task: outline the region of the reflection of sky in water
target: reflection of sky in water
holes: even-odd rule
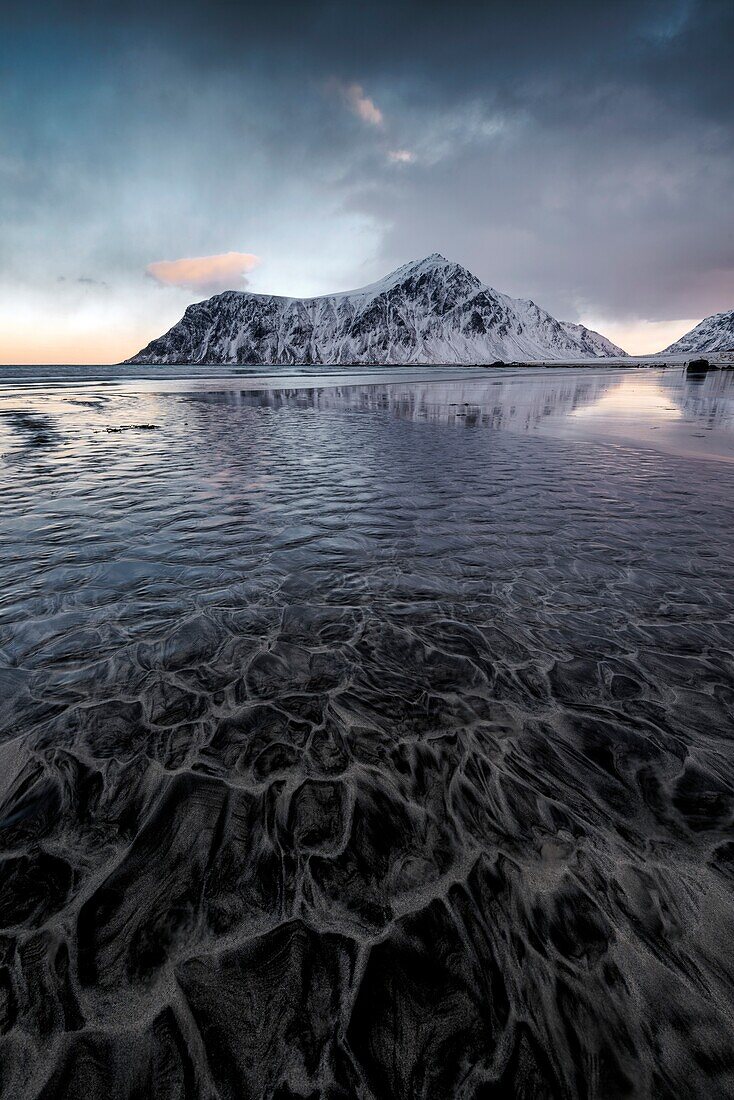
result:
[[[94,391],[75,393],[71,387],[55,387],[51,389],[29,389],[19,386],[5,389],[0,395],[0,454],[15,453],[29,457],[31,452],[37,461],[59,463],[78,461],[85,453],[95,448],[101,436],[121,434],[140,429],[139,424],[153,422],[160,414],[160,401],[150,393],[142,402],[127,395]]]
[[[329,415],[343,412],[382,415],[461,428],[538,432],[579,441],[626,442],[675,453],[734,460],[734,372],[715,372],[702,379],[690,379],[680,370],[620,370],[601,368],[579,368],[435,372],[434,376],[415,369],[299,376],[295,374],[221,378],[131,380],[122,372],[117,384],[109,380],[79,384],[23,379],[0,394],[0,451],[19,460],[58,464],[101,459],[111,444],[117,460],[150,461],[156,450],[171,444],[170,433],[185,437],[201,406],[234,407],[251,407],[271,416],[285,409],[324,414],[327,438]],[[156,433],[141,425],[156,425]],[[206,431],[211,440],[210,417]]]
[[[672,403],[671,395],[658,378],[640,377],[624,377],[618,385],[605,391],[602,396],[589,405],[576,408],[572,411],[574,416],[591,416],[632,418],[645,422],[664,420],[679,419],[682,415],[680,408]]]

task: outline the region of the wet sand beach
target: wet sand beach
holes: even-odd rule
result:
[[[690,380],[682,370],[600,368],[508,371],[424,370],[209,378],[114,374],[83,380],[25,370],[0,388],[0,1092],[2,1100],[280,1097],[385,1098],[731,1097],[734,1093],[734,371]]]

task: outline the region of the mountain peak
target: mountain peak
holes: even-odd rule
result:
[[[391,289],[408,280],[419,278],[424,275],[436,275],[440,277],[458,279],[466,284],[466,289],[476,289],[483,285],[479,279],[460,264],[449,260],[441,254],[436,252],[425,257],[407,262],[394,270],[382,279],[368,287],[363,288],[363,291],[371,293],[380,292]]]
[[[449,260],[440,253],[435,252],[421,259],[410,261],[398,270],[408,269],[425,270],[441,267],[461,268],[459,264]]]

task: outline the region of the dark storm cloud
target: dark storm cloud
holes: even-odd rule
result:
[[[730,61],[734,20],[734,9],[727,0],[615,0],[610,4],[526,2],[514,3],[468,2],[286,3],[255,5],[215,0],[205,3],[104,5],[98,3],[64,4],[46,9],[47,24],[92,42],[102,54],[151,44],[181,56],[197,71],[281,61],[280,78],[324,71],[354,78],[421,80],[421,94],[442,99],[488,89],[509,101],[526,96],[531,85],[542,90],[544,78],[556,80],[558,90],[580,87],[591,77],[595,86],[608,80],[652,86],[686,108],[697,106],[709,115],[729,114],[734,81]],[[37,24],[43,10],[32,4],[20,18],[26,27]],[[564,106],[546,95],[541,97],[550,115]]]
[[[734,247],[728,211],[734,180],[734,143],[732,130],[734,5],[728,2],[502,3],[288,3],[257,5],[218,1],[204,4],[33,4],[7,13],[0,58],[4,63],[5,142],[0,213],[11,230],[2,263],[16,269],[24,247],[38,250],[39,223],[60,240],[72,224],[84,267],[97,260],[94,277],[136,271],[159,258],[253,250],[267,259],[289,249],[318,266],[311,245],[295,240],[305,220],[327,239],[330,222],[343,216],[371,226],[376,239],[369,273],[436,249],[460,260],[501,289],[529,296],[570,319],[586,308],[611,317],[689,318],[733,305]],[[364,248],[342,231],[327,253],[353,252],[340,268],[360,274]]]

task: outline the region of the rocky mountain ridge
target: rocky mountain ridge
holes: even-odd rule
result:
[[[663,351],[660,355],[699,354],[712,354],[728,352],[734,352],[734,310],[714,314],[706,318],[678,340]]]
[[[513,299],[486,285],[466,269],[436,253],[424,259],[406,264],[379,281],[358,290],[305,299],[229,291],[189,306],[178,323],[126,362],[149,364],[485,364],[497,361],[577,360],[626,356],[625,352],[603,336],[581,325],[559,321],[529,300]]]

